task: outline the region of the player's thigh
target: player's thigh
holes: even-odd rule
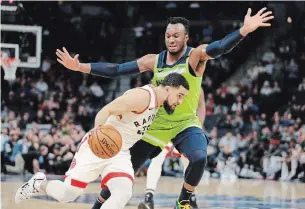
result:
[[[95,180],[99,177],[101,170],[107,164],[106,160],[99,158],[93,154],[88,144],[88,139],[86,134],[85,136],[82,140],[79,147],[78,148],[71,163],[69,170],[67,171],[65,175],[66,177],[65,181],[71,184],[71,185],[76,184],[83,184],[91,182]]]
[[[138,141],[138,142],[133,145],[134,146],[130,148],[131,161],[133,166],[134,171],[137,172],[142,166],[146,161],[152,157],[152,155],[158,155],[161,151],[161,149],[160,148],[149,143],[145,141],[141,140]],[[158,149],[160,150],[158,153]]]
[[[190,160],[192,159],[192,152],[193,154],[195,150],[201,150],[201,151],[206,153],[208,143],[208,139],[206,135],[204,134],[203,133],[201,129],[196,127],[191,127],[179,133],[172,141],[176,149]]]
[[[124,178],[128,179],[133,182],[134,178],[134,171],[131,160],[130,152],[123,152],[121,151],[112,159],[109,162],[103,169],[101,173],[102,179],[101,187],[107,186],[107,182],[111,179],[121,177],[119,178]]]

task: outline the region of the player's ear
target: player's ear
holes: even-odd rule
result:
[[[164,89],[166,93],[166,95],[168,95],[170,91],[170,86],[165,86]]]
[[[189,39],[189,35],[187,33],[185,36],[185,41],[187,42]]]

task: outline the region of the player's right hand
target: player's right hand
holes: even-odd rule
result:
[[[71,70],[78,71],[80,68],[80,63],[78,59],[79,55],[78,54],[74,56],[74,58],[71,57],[69,53],[66,49],[67,48],[63,47],[63,51],[62,51],[58,49],[56,50],[56,54],[58,58],[57,57],[57,61],[63,65],[67,68]]]

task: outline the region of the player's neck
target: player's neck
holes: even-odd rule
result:
[[[174,63],[180,59],[184,54],[187,48],[187,46],[184,46],[183,50],[178,54],[177,55],[173,55],[168,52],[167,53],[167,59],[166,57],[167,62],[171,63],[169,64]]]
[[[165,98],[164,93],[165,93],[163,88],[160,84],[159,86],[153,88],[155,88],[156,95],[158,106],[159,107],[162,105],[165,100]]]

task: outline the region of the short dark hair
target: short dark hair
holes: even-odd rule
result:
[[[186,89],[189,90],[189,84],[185,77],[180,74],[176,73],[169,73],[171,74],[167,75],[161,83],[160,85],[164,87],[167,86],[175,87],[176,88],[180,88],[178,87],[182,86]]]
[[[180,23],[184,26],[186,34],[190,33],[189,32],[189,27],[190,21],[183,17],[172,17],[168,18],[167,22],[167,26],[169,24],[176,24]]]

